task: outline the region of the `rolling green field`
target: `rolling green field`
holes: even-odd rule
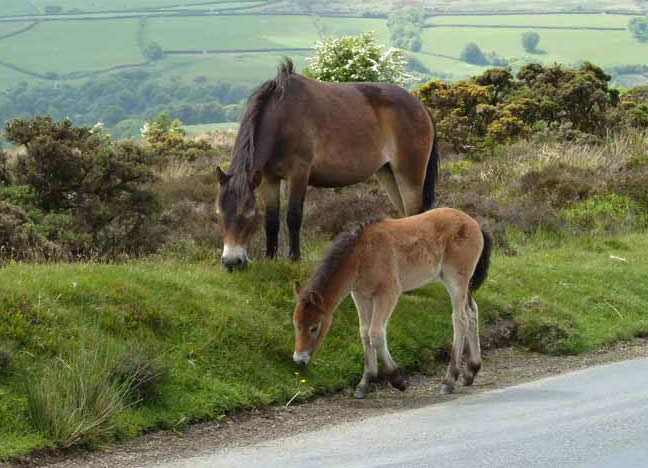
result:
[[[103,69],[123,64],[132,64],[144,61],[136,42],[137,21],[133,19],[85,22],[43,23],[23,34],[3,40],[0,44],[0,59],[37,73],[55,72],[61,74],[73,72]]]
[[[223,49],[230,50],[245,49],[302,48],[311,47],[318,38],[316,30],[310,17],[293,17],[289,19],[282,16],[236,16],[230,17],[153,18],[150,22],[149,40],[158,43],[165,49]]]
[[[493,15],[473,16],[469,15],[455,16],[432,16],[427,19],[426,24],[432,25],[464,24],[469,25],[522,25],[530,27],[537,26],[570,27],[617,27],[626,28],[628,21],[633,17],[624,15],[592,14],[548,14],[546,15]]]
[[[540,31],[541,38],[538,48],[544,53],[530,54],[524,51],[521,42],[521,31],[514,29],[502,29],[498,30],[486,28],[479,29],[459,28],[435,28],[423,30],[423,52],[435,53],[459,57],[468,40],[476,42],[485,53],[494,51],[499,55],[510,59],[514,58],[537,61],[549,64],[555,62],[573,64],[587,59],[603,67],[637,63],[641,63],[641,57],[648,53],[648,45],[635,41],[626,31],[578,31],[562,30]],[[456,72],[463,69],[459,63],[455,69],[449,71]]]
[[[271,75],[282,53],[272,49],[310,48],[323,35],[327,37],[373,31],[381,44],[389,45],[390,39],[385,19],[323,17],[319,19],[320,31],[310,16],[250,15],[227,16],[154,17],[147,21],[145,43],[157,42],[166,50],[230,50],[261,49],[267,52],[214,55],[190,54],[180,56],[171,54],[151,66],[150,70],[159,72],[163,79],[172,76],[189,79],[199,76],[206,76],[212,79],[254,85]],[[455,60],[468,42],[476,42],[484,52],[495,52],[515,65],[532,61],[574,64],[586,59],[607,67],[645,63],[648,44],[636,42],[627,31],[564,30],[538,29],[541,37],[538,54],[527,54],[522,47],[520,37],[522,32],[535,27],[603,27],[624,28],[631,16],[597,14],[540,15],[438,16],[427,19],[427,25],[441,25],[423,30],[423,49],[414,55],[433,72],[439,72],[458,78],[478,74],[483,68]],[[26,32],[0,41],[0,60],[38,74],[82,72],[101,70],[120,65],[144,62],[136,42],[137,20],[131,18],[102,20],[45,22]],[[10,86],[21,79],[21,74],[0,65],[1,87]],[[21,28],[25,23],[0,23],[0,35]],[[88,10],[98,11],[107,8],[108,2],[97,1],[86,5]],[[238,6],[249,2],[221,2],[207,6],[211,8]],[[301,68],[308,53],[287,53],[295,57]],[[41,84],[49,82],[22,74],[22,79]],[[177,5],[169,1],[156,3],[152,0],[141,5]],[[65,5],[70,9],[79,4],[72,1]],[[521,28],[497,28],[513,25]],[[458,24],[469,26],[443,26]]]
[[[362,368],[362,349],[357,330],[357,315],[348,297],[336,313],[331,333],[309,369],[296,376],[291,357],[293,338],[291,315],[294,303],[291,281],[308,277],[323,249],[310,249],[304,262],[297,265],[285,261],[256,263],[246,272],[228,275],[218,264],[174,262],[135,262],[122,265],[76,264],[29,265],[13,264],[0,269],[0,340],[13,357],[13,372],[0,377],[0,458],[26,453],[35,448],[56,445],[54,441],[35,431],[29,419],[22,377],[26,369],[38,370],[40,364],[58,365],[51,357],[78,352],[80,345],[108,346],[118,355],[140,348],[154,353],[167,370],[153,401],[124,409],[117,414],[115,436],[130,437],[152,427],[181,427],[191,421],[216,418],[233,410],[287,402],[299,390],[298,401],[322,392],[349,388],[358,381]],[[483,328],[503,317],[511,316],[517,324],[521,345],[543,352],[572,354],[648,332],[644,265],[648,262],[648,237],[638,234],[615,238],[576,238],[560,246],[544,245],[542,238],[521,247],[516,257],[494,256],[490,277],[476,296]],[[441,284],[433,284],[401,298],[389,328],[390,346],[395,359],[410,371],[431,370],[451,341],[450,302]],[[629,259],[627,263],[611,260],[611,253]]]

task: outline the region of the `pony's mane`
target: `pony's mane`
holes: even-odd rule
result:
[[[351,229],[341,233],[337,236],[324,258],[300,295],[301,302],[309,302],[313,294],[320,294],[324,286],[330,277],[338,271],[345,258],[347,258],[355,244],[366,228],[379,222],[385,219],[384,215],[367,219]]]
[[[284,57],[279,65],[277,75],[273,78],[264,82],[255,90],[247,101],[246,108],[235,142],[232,154],[232,160],[229,173],[233,175],[250,175],[254,167],[255,149],[255,136],[259,119],[269,100],[274,96],[281,100],[284,96],[287,83],[294,71],[294,66],[291,59]],[[237,179],[247,181],[247,177],[237,177]]]

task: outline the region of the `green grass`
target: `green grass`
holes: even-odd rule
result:
[[[5,36],[3,35],[9,34],[24,28],[31,23],[27,21],[13,21],[11,22],[4,22],[0,23],[0,36]]]
[[[144,59],[141,55],[136,42],[137,20],[107,20],[88,22],[58,22],[41,24],[22,35],[10,38],[0,42],[0,59],[38,73],[55,72],[61,74],[102,69],[121,64],[142,62]]]
[[[12,264],[0,269],[0,342],[14,357],[13,373],[0,379],[0,458],[54,443],[35,430],[28,416],[27,403],[20,376],[24,369],[48,362],[54,357],[78,349],[81,338],[98,332],[102,342],[126,349],[138,346],[153,350],[169,370],[154,402],[125,409],[116,418],[118,436],[132,436],[147,428],[180,427],[187,422],[215,418],[232,410],[286,402],[299,390],[304,399],[317,392],[351,387],[359,378],[362,367],[362,348],[357,333],[357,316],[348,297],[337,312],[331,332],[311,367],[297,376],[291,361],[293,338],[291,318],[293,306],[292,281],[307,278],[321,249],[311,250],[303,264],[259,262],[242,274],[227,274],[216,264],[189,264],[177,262],[136,262],[124,265],[70,264],[36,265]],[[645,266],[648,262],[648,236],[636,234],[617,238],[585,238],[569,240],[558,247],[554,238],[538,238],[519,247],[517,257],[494,256],[490,278],[477,295],[483,326],[509,313],[518,324],[525,344],[533,349],[555,353],[575,353],[647,332]],[[451,341],[450,303],[441,284],[434,284],[402,298],[389,328],[392,355],[410,371],[426,368]],[[610,254],[628,259],[626,263],[612,260]]]

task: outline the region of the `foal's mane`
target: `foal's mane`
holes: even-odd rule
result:
[[[294,66],[291,59],[284,57],[279,65],[277,75],[273,78],[264,82],[253,92],[247,102],[246,108],[235,142],[232,154],[232,160],[229,173],[233,175],[245,174],[251,176],[254,166],[259,167],[259,162],[255,163],[255,134],[257,130],[259,119],[270,99],[276,96],[280,101],[284,96],[287,83],[294,71]],[[241,182],[247,182],[247,178],[238,177]]]
[[[353,247],[366,228],[383,220],[385,216],[376,216],[361,222],[351,229],[341,233],[337,236],[324,258],[302,292],[300,300],[305,303],[310,302],[313,294],[320,295],[326,283],[332,275],[336,274],[341,266],[344,259],[348,257]]]

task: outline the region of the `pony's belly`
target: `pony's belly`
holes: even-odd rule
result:
[[[373,173],[354,174],[344,173],[344,171],[316,171],[312,170],[309,179],[309,185],[316,187],[344,187],[362,182],[368,179]]]

